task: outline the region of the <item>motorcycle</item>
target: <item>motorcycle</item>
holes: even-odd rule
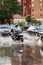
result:
[[[23,34],[19,32],[11,30],[11,36],[13,40],[21,40],[19,41],[23,42]]]

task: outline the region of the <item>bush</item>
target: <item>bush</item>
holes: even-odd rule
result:
[[[25,21],[20,21],[22,22],[18,22],[19,27],[20,26],[24,26],[23,27],[27,24],[26,23]]]
[[[36,18],[32,17],[31,18],[31,22],[36,22],[37,21]]]
[[[41,25],[41,21],[37,21],[37,24]]]
[[[41,21],[39,21],[35,18],[28,15],[26,18],[25,18],[28,23],[31,23],[40,25],[41,23]]]
[[[41,23],[41,21],[35,20],[31,22],[34,24],[36,24],[40,25]]]
[[[32,22],[31,21],[31,16],[29,15],[25,18],[28,23]]]

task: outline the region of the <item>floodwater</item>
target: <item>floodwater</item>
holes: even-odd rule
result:
[[[31,48],[29,50],[24,47],[24,51],[25,51],[25,49],[26,49],[26,53],[23,54],[24,56],[23,56],[23,59],[26,53],[27,53],[28,56],[28,53],[27,52],[28,52],[33,49],[34,50],[35,49],[36,51],[35,55],[38,55],[36,54],[37,53],[37,50],[38,48],[35,48],[35,46],[39,46],[42,45],[42,43],[41,40],[39,39],[39,37],[36,36],[32,36],[26,33],[23,33],[24,36],[24,42],[17,41],[18,40],[14,41],[14,40],[12,40],[11,36],[8,36],[8,37],[2,37],[2,36],[0,36],[0,48],[2,48],[2,49],[0,49],[0,65],[14,65],[15,64],[15,65],[19,65],[19,63],[18,63],[20,61],[21,58],[20,57],[21,57],[21,52],[19,53],[18,49],[20,47],[16,48],[16,49],[18,53],[15,52],[14,50],[14,57],[13,57],[12,49],[11,49],[12,44],[14,44],[14,46],[16,47],[15,44],[18,46],[18,44],[24,44],[24,46],[26,45],[32,47],[32,49]],[[1,55],[5,54],[4,56]],[[11,58],[11,55],[13,58]],[[40,43],[39,45],[38,43]],[[36,58],[37,56],[35,56]],[[15,63],[13,64],[13,62]],[[34,48],[33,48],[34,45]],[[4,47],[6,47],[4,48]],[[17,54],[15,55],[15,54]],[[11,60],[11,59],[13,59]],[[15,48],[14,48],[15,49]],[[40,51],[40,50],[39,50]],[[33,52],[34,52],[34,51]],[[6,55],[6,56],[5,56]],[[10,56],[10,57],[9,56]],[[26,56],[27,57],[27,56]],[[27,60],[26,60],[27,61]],[[15,61],[15,62],[14,61]],[[31,62],[31,61],[30,62]],[[25,64],[24,64],[25,65]],[[32,65],[32,64],[31,64]],[[34,64],[35,65],[35,64]]]
[[[11,58],[7,57],[0,57],[0,65],[11,65]]]

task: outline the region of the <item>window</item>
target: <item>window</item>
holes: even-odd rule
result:
[[[32,4],[32,7],[34,7],[34,4]]]
[[[42,7],[42,3],[40,3],[41,8]]]
[[[33,1],[35,0],[31,0]]]
[[[43,0],[39,0],[41,1]]]
[[[39,10],[42,11],[42,9]]]
[[[31,10],[34,11],[34,9]]]
[[[42,14],[39,15],[42,16]]]

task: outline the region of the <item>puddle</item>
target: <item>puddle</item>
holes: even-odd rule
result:
[[[7,57],[0,57],[0,65],[11,65],[11,58]]]

